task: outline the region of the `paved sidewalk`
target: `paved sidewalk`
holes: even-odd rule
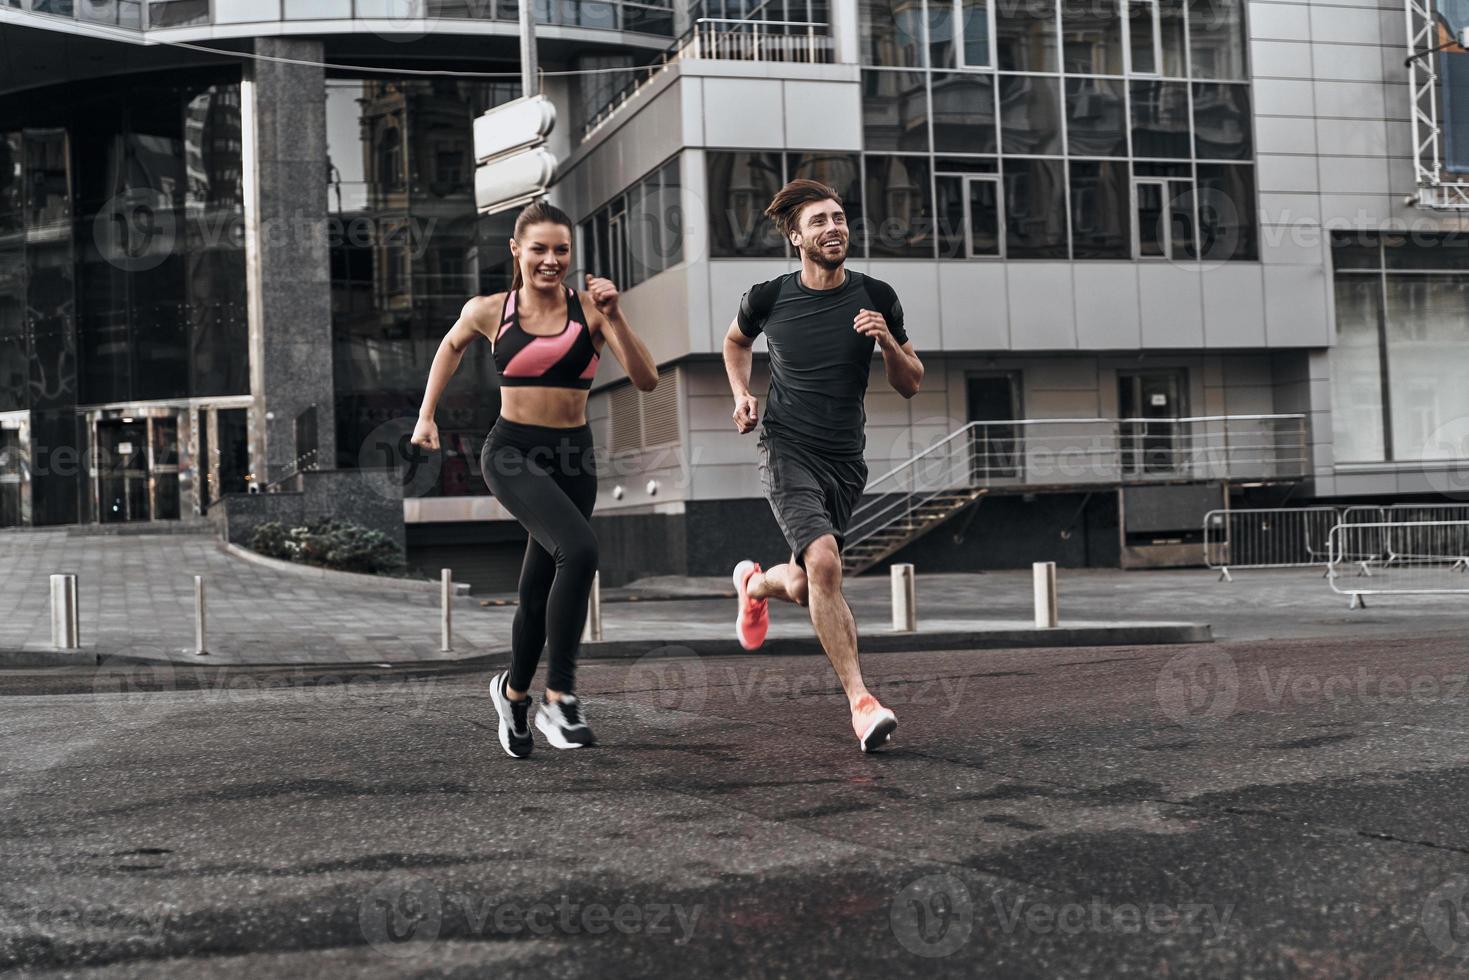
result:
[[[207,576],[211,664],[397,663],[496,656],[507,650],[514,605],[482,605],[479,596],[455,600],[453,653],[440,653],[437,596],[433,593],[396,595],[341,588],[223,555],[209,534],[97,536],[58,531],[0,535],[0,659],[6,653],[50,651],[48,575],[62,570],[78,574],[83,653],[197,661],[193,650],[193,575]],[[1062,625],[1187,623],[1211,625],[1216,640],[1250,640],[1461,631],[1469,596],[1377,598],[1367,610],[1353,610],[1311,569],[1239,573],[1226,584],[1204,569],[1143,572],[1062,569],[1058,577]],[[727,578],[647,578],[608,597],[710,594],[719,598],[608,602],[603,607],[604,640],[614,643],[695,644],[731,640],[734,612]],[[917,587],[921,630],[1027,630],[1033,595],[1029,571],[925,576],[920,573]],[[884,575],[849,581],[847,591],[861,630],[871,643],[890,630],[890,586]],[[772,641],[811,638],[806,611],[790,606],[772,605]]]
[[[219,663],[393,662],[450,659],[489,653],[499,645],[491,635],[476,645],[470,633],[456,632],[453,655],[440,654],[438,596],[432,593],[395,595],[342,589],[237,559],[219,551],[212,535],[184,534],[109,536],[56,533],[0,534],[0,651],[50,651],[49,574],[71,572],[78,576],[80,634],[84,654],[198,660]],[[206,576],[210,658],[196,658],[193,653],[194,575]]]

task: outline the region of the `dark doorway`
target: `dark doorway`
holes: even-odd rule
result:
[[[1120,373],[1119,378],[1119,411],[1122,419],[1121,438],[1124,476],[1165,475],[1182,469],[1180,424],[1175,420],[1186,416],[1186,372],[1180,368]]]
[[[216,430],[218,439],[219,477],[218,494],[248,492],[249,486],[248,409],[218,409]]]
[[[1004,372],[969,376],[966,381],[967,417],[970,423],[981,423],[971,426],[971,472],[976,483],[987,485],[998,481],[1015,480],[1020,477],[1020,468],[1022,432],[1014,422],[1021,418],[1021,389],[1019,373]]]
[[[148,442],[146,420],[104,419],[97,422],[99,521],[105,523],[151,520],[148,487]]]

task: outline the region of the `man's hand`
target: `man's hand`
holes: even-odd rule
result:
[[[599,312],[605,317],[609,319],[616,315],[619,309],[619,293],[617,288],[609,279],[597,277],[588,274],[586,278],[587,284],[587,291]]]
[[[746,434],[754,429],[758,421],[757,398],[751,394],[747,393],[736,397],[733,418],[738,431],[742,434]]]
[[[440,448],[439,437],[436,423],[431,419],[419,418],[410,441],[412,445],[435,451]]]
[[[872,337],[880,349],[886,350],[893,340],[885,319],[881,314],[875,311],[863,309],[854,317],[854,329],[862,335]]]

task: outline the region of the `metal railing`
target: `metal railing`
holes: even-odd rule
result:
[[[828,24],[821,22],[753,20],[726,18],[697,18],[683,35],[649,64],[628,73],[628,81],[610,94],[606,102],[589,116],[583,125],[581,138],[585,140],[601,127],[630,99],[654,78],[676,61],[694,59],[803,63],[830,63],[833,59],[834,47]]]
[[[1339,509],[1329,506],[1316,507],[1233,509],[1212,510],[1205,515],[1203,531],[1204,561],[1207,567],[1219,571],[1221,581],[1231,580],[1231,569],[1325,566],[1329,563],[1328,542],[1331,529],[1340,519]]]
[[[972,489],[1005,490],[1133,485],[1150,483],[1295,480],[1307,475],[1309,460],[1306,417],[1302,415],[1255,415],[1151,419],[1029,419],[971,422],[870,481],[850,521],[846,544],[853,545],[944,495]]]
[[[1469,594],[1469,521],[1461,520],[1339,522],[1330,531],[1328,576],[1334,593],[1351,596],[1351,608],[1363,608],[1365,595]],[[1369,561],[1361,560],[1357,556],[1375,551],[1385,541],[1393,551],[1392,555]],[[1343,574],[1345,565],[1358,568],[1356,575],[1349,578]]]

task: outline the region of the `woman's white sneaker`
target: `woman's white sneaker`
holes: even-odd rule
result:
[[[595,745],[596,739],[582,716],[580,702],[574,695],[566,694],[558,701],[544,699],[538,709],[535,720],[536,727],[540,730],[552,747],[560,749],[572,749]]]
[[[533,702],[529,696],[519,701],[511,701],[506,693],[509,672],[502,672],[491,679],[491,692],[492,700],[499,718],[499,738],[503,748],[513,758],[525,758],[534,750],[528,715]]]

